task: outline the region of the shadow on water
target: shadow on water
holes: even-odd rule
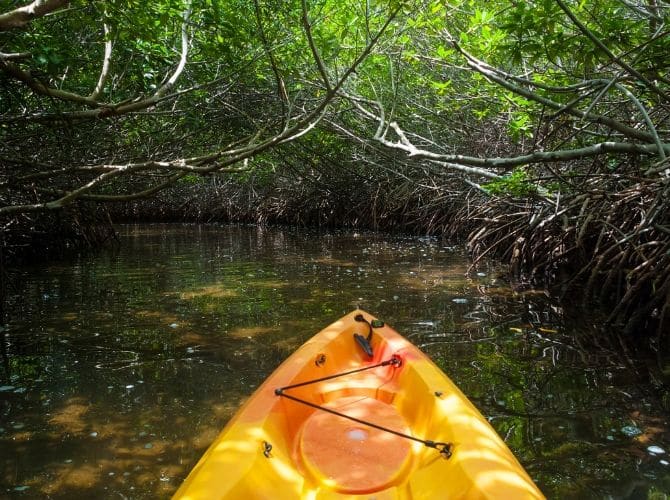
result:
[[[597,312],[567,310],[541,290],[514,291],[498,277],[501,270],[489,262],[468,274],[468,263],[461,251],[434,240],[348,233],[318,234],[301,231],[239,227],[151,225],[122,227],[122,247],[115,251],[70,262],[22,269],[14,276],[21,292],[10,298],[6,330],[0,333],[0,495],[21,498],[157,498],[170,496],[239,405],[286,356],[318,330],[358,305],[387,321],[427,352],[454,380],[488,418],[549,497],[616,498],[650,498],[670,492],[670,462],[666,415],[648,377],[647,358],[624,352],[613,333],[599,331]]]

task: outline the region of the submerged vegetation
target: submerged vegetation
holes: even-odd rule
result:
[[[507,1],[328,1],[116,0],[98,1],[36,0],[32,2],[0,2],[0,214],[5,258],[20,254],[45,227],[63,231],[52,221],[89,226],[94,243],[107,239],[107,214],[116,219],[231,220],[400,229],[465,239],[474,259],[495,255],[507,262],[518,280],[557,285],[565,292],[610,304],[609,322],[632,334],[670,332],[670,59],[670,3],[660,0],[609,0],[597,2],[561,0]]]

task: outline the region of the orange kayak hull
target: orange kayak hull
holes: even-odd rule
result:
[[[358,309],[335,322],[310,339],[277,368],[247,401],[211,445],[176,493],[174,499],[296,499],[373,498],[377,499],[490,498],[540,499],[545,498],[494,429],[448,377],[421,351],[387,325],[372,327],[368,325],[376,318]],[[369,332],[372,357],[366,353],[363,345]]]

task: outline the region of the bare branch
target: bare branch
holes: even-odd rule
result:
[[[191,12],[191,5],[189,1],[183,15],[183,20],[181,28],[181,50],[179,63],[171,76],[166,82],[166,83],[157,90],[153,97],[158,100],[165,95],[175,84],[182,72],[186,64],[187,60],[189,39],[188,34],[188,23]]]
[[[660,96],[665,100],[669,99],[667,95],[643,75],[611,52],[607,46],[597,37],[580,21],[566,4],[561,0],[556,0],[557,4],[568,16],[578,29],[600,49],[616,64],[643,83],[652,91]]]
[[[187,60],[189,39],[188,34],[188,23],[190,16],[191,10],[190,2],[183,15],[183,20],[181,32],[181,43],[180,60],[175,70],[162,86],[151,96],[145,99],[141,99],[131,102],[127,100],[119,103],[104,103],[97,100],[107,77],[104,64],[108,64],[111,53],[111,42],[106,43],[105,59],[99,80],[93,93],[89,97],[48,86],[36,78],[28,71],[23,70],[6,58],[0,58],[0,69],[29,87],[35,93],[78,104],[94,109],[77,112],[76,118],[104,118],[128,113],[148,108],[160,102],[174,86],[185,67]]]
[[[85,97],[78,94],[66,91],[48,86],[36,78],[28,71],[23,70],[9,60],[0,58],[0,71],[4,71],[15,79],[22,82],[37,94],[43,95],[66,101],[69,101],[89,107],[99,107],[103,105],[96,100],[89,97]]]
[[[378,122],[378,126],[373,139],[387,147],[407,153],[408,157],[417,160],[426,160],[437,163],[444,167],[470,174],[483,176],[489,178],[500,178],[499,174],[490,169],[507,169],[528,164],[547,163],[566,161],[580,159],[614,153],[619,154],[640,154],[647,155],[656,154],[663,158],[670,153],[670,144],[661,143],[660,139],[653,144],[646,145],[622,142],[603,142],[581,148],[553,151],[538,151],[528,154],[511,157],[480,158],[471,156],[437,153],[416,147],[408,138],[397,122],[385,123],[383,107],[379,102],[370,101],[353,96],[343,94],[360,110],[364,117]],[[396,142],[386,139],[386,130],[391,127],[400,140]],[[364,104],[373,105],[381,111],[379,117],[362,105]]]
[[[450,42],[454,48],[464,56],[468,65],[474,70],[506,89],[511,91],[517,94],[555,110],[564,112],[576,117],[598,124],[604,125],[632,139],[638,140],[650,143],[656,141],[651,133],[645,132],[623,124],[618,121],[608,117],[585,112],[570,106],[566,106],[562,104],[537,94],[529,89],[513,83],[507,74],[499,70],[476,58],[463,49],[452,36]]]
[[[44,16],[69,4],[69,0],[35,0],[27,5],[13,10],[0,15],[0,32],[23,27],[35,19]]]
[[[393,129],[400,139],[400,142],[393,142],[389,141],[383,136],[374,137],[377,141],[386,146],[394,149],[398,149],[406,152],[410,158],[419,159],[424,159],[438,163],[442,166],[468,174],[481,176],[489,178],[496,179],[501,176],[489,170],[475,166],[467,166],[466,162],[461,160],[466,160],[466,157],[462,157],[458,155],[443,155],[416,148],[407,138],[396,122],[392,122],[388,125]],[[469,158],[483,165],[486,160],[482,160]]]
[[[129,199],[151,194],[165,188],[186,173],[205,174],[212,172],[239,172],[248,168],[247,163],[250,158],[277,145],[294,141],[314,128],[324,117],[328,108],[349,77],[370,53],[399,11],[399,7],[389,15],[385,23],[338,80],[325,94],[314,108],[295,118],[291,125],[274,135],[261,139],[262,129],[247,139],[246,143],[237,147],[229,147],[200,156],[167,161],[159,161],[153,160],[122,165],[102,164],[68,169],[71,174],[97,174],[94,178],[84,184],[58,194],[57,198],[47,202],[25,205],[0,207],[0,214],[59,209],[78,199],[83,199],[107,201]],[[149,173],[150,172],[166,173],[170,176],[165,181],[150,188],[131,194],[105,195],[92,192],[96,189],[108,184],[119,177],[124,176]],[[129,112],[159,101],[161,97],[161,90],[168,89],[173,85],[185,65],[188,46],[188,38],[186,28],[189,12],[187,8],[182,29],[182,51],[179,66],[166,84],[150,98],[136,103],[125,103],[108,112]],[[30,175],[35,179],[52,177],[52,173],[45,171]],[[54,171],[53,176],[58,176],[58,172]],[[243,167],[235,166],[241,162]]]
[[[9,60],[7,61],[16,60],[22,60],[31,58],[32,56],[31,54],[26,52],[20,53],[6,53],[0,52],[0,60]]]
[[[450,168],[459,169],[455,166],[466,166],[479,167],[477,171],[463,171],[469,173],[473,173],[487,177],[496,178],[500,176],[492,172],[483,168],[508,169],[512,167],[530,164],[556,162],[580,159],[612,153],[625,154],[659,154],[659,145],[642,145],[630,143],[610,142],[604,142],[581,148],[556,151],[540,151],[514,157],[482,158],[460,155],[440,154],[420,149],[411,144],[396,122],[392,122],[390,126],[400,138],[400,142],[392,142],[382,137],[376,137],[377,140],[388,147],[405,151],[411,158],[422,159],[439,162],[445,162]],[[665,154],[670,154],[670,144],[663,144],[660,150]]]
[[[308,15],[308,9],[306,4],[306,0],[302,0],[301,4],[302,6],[302,16],[303,26],[308,40],[309,46],[324,84],[328,92],[332,89],[328,75],[321,57],[313,39],[311,25]]]
[[[282,107],[282,113],[286,123],[288,120],[287,107],[289,99],[288,96],[283,78],[275,57],[264,30],[261,9],[258,0],[254,0],[254,5],[259,34],[262,43],[266,54],[270,62],[271,67],[274,74],[277,86],[277,91]]]
[[[111,64],[112,51],[113,47],[113,42],[111,38],[111,33],[110,26],[106,23],[103,24],[105,43],[105,47],[101,72],[97,84],[89,98],[95,100],[99,99],[104,89],[108,77]]]
[[[614,83],[614,86],[626,95],[634,104],[638,109],[642,115],[644,120],[652,135],[657,148],[657,152],[662,162],[666,159],[665,148],[666,145],[662,142],[652,121],[645,107],[635,96],[635,95],[622,85],[618,83]]]

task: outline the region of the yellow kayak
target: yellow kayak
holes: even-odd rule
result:
[[[357,310],[340,319],[310,339],[286,360],[252,395],[214,441],[176,493],[174,499],[333,499],[337,498],[412,499],[462,498],[539,499],[544,497],[508,448],[482,415],[454,384],[426,355],[391,328],[367,313]]]

